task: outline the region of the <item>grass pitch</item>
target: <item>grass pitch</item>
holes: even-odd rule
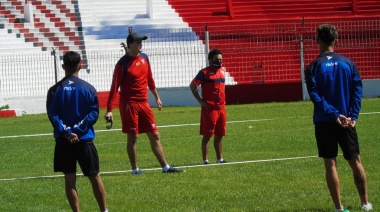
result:
[[[105,130],[104,109],[95,127],[97,135],[95,141],[100,159],[101,175],[106,188],[109,211],[263,211],[286,212],[311,211],[322,212],[332,211],[333,205],[325,182],[323,162],[317,155],[312,118],[312,102],[301,102],[234,105],[227,105],[227,135],[224,140],[224,157],[230,164],[215,165],[216,158],[212,145],[210,145],[210,166],[202,166],[201,148],[201,138],[199,131],[200,107],[166,107],[160,112],[154,109],[161,136],[161,140],[168,162],[172,165],[185,169],[186,173],[174,174],[163,174],[150,148],[149,142],[145,134],[140,135],[137,147],[139,165],[145,175],[132,176],[125,148],[126,136],[120,132],[121,125],[118,110],[114,111],[115,120],[113,130]],[[0,211],[70,211],[64,192],[64,180],[60,173],[53,173],[53,158],[54,142],[51,126],[45,114],[0,119]],[[380,206],[380,170],[378,166],[380,145],[379,138],[380,98],[363,99],[362,110],[357,125],[363,163],[367,173],[370,202],[374,204],[375,212]],[[341,193],[344,206],[352,211],[360,211],[359,200],[348,165],[340,154],[338,158],[338,171],[341,182]],[[99,211],[92,193],[90,183],[86,177],[79,176],[77,185],[82,211]]]

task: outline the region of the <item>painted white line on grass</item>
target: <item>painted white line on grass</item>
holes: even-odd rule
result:
[[[47,133],[43,134],[38,134],[20,135],[14,135],[4,136],[0,136],[0,139],[5,138],[16,138],[27,137],[46,136],[51,136],[54,134],[52,133]],[[278,120],[276,119],[250,119],[252,120],[233,121],[227,121],[228,124],[238,123],[253,122],[265,121],[269,121]],[[198,123],[194,124],[176,124],[170,125],[156,126],[159,128],[179,127],[194,126],[196,126],[200,124]],[[106,132],[117,131],[121,131],[121,129],[110,129],[108,130],[95,130],[95,132]],[[370,112],[366,113],[360,113],[360,115],[367,115],[380,114],[380,112]]]
[[[376,114],[380,114],[380,112],[368,112],[366,113],[360,113],[360,115],[369,115]]]
[[[0,136],[0,139],[9,138],[31,137],[42,136],[51,136],[54,134],[52,133],[49,133],[45,134],[34,134],[24,135],[6,136]],[[232,121],[227,121],[227,123],[239,123],[252,122],[269,121],[274,120],[278,120],[278,118],[276,119],[262,119],[250,120]],[[177,127],[192,126],[196,126],[200,124],[198,123],[194,124],[186,124],[170,125],[158,126],[158,128],[164,128]],[[117,131],[121,131],[121,129],[110,129],[108,130],[95,130],[95,132],[104,132]],[[360,113],[360,115],[367,115],[380,114],[380,112],[369,112],[365,113]]]
[[[316,158],[319,156],[304,156],[302,157],[284,158],[270,159],[256,160],[246,161],[230,162],[222,164],[218,164],[198,165],[181,166],[177,166],[175,167],[181,169],[192,168],[202,167],[215,166],[228,165],[241,164],[256,163],[269,162],[278,161],[295,160],[312,158]],[[0,181],[16,181],[20,180],[41,179],[47,179],[64,177],[64,175],[52,175],[50,176],[42,176],[28,177],[12,178],[8,178],[0,179]],[[132,172],[132,170],[119,170],[121,171],[100,172],[101,175],[115,174],[118,173],[125,173]],[[162,171],[162,168],[147,168],[141,170],[146,171],[155,171],[157,170]],[[83,174],[77,174],[77,176],[83,176]]]
[[[27,137],[46,136],[53,136],[53,133],[49,133],[45,134],[35,134],[23,135],[5,136],[0,136],[0,139],[9,138],[14,138]],[[196,126],[200,124],[198,123],[194,124],[184,124],[172,125],[156,126],[159,128],[164,128],[177,127],[192,126]],[[276,120],[274,119],[258,119],[256,120],[251,120],[233,121],[229,121],[226,123],[236,123],[253,122],[265,121],[272,120]],[[107,130],[95,130],[96,134],[98,132],[104,132],[117,131],[121,131],[121,129],[111,129]]]

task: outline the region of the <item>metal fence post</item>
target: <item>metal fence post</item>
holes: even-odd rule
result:
[[[303,100],[309,100],[310,98],[308,94],[306,86],[306,82],[304,80],[304,74],[305,58],[304,53],[303,38],[304,20],[304,16],[302,19],[301,29],[302,29],[299,34],[300,36],[300,68],[301,74],[300,72],[301,78],[302,90]]]
[[[31,3],[27,3],[29,2],[27,0],[24,5],[24,18],[27,23],[31,23],[34,27],[34,17],[33,8]]]
[[[355,14],[357,13],[357,0],[352,0],[352,13]]]
[[[227,0],[225,1],[226,5],[226,12],[228,16],[229,14],[229,16],[231,20],[234,19],[234,14],[232,6],[232,0]]]
[[[209,34],[208,29],[208,25],[206,22],[205,27],[205,56],[206,66],[210,65],[209,64],[208,60],[209,44]]]
[[[147,0],[146,3],[146,7],[147,17],[150,19],[154,19],[153,7],[153,3],[152,0]]]
[[[57,46],[54,50],[53,46],[52,48],[54,59],[54,66],[55,72],[54,70],[55,76],[55,83],[59,82],[58,81],[58,74],[57,59],[56,52]]]

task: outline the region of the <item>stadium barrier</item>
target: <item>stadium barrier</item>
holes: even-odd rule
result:
[[[236,85],[265,85],[287,83],[302,84],[302,70],[319,54],[317,48],[315,40],[315,28],[323,22],[309,22],[305,21],[295,22],[290,21],[285,23],[255,24],[214,26],[208,26],[207,31],[204,27],[200,28],[168,29],[157,29],[134,27],[134,31],[148,36],[150,38],[144,44],[144,51],[149,55],[156,84],[158,88],[174,88],[187,87],[192,79],[200,69],[206,65],[206,61],[208,48],[220,48],[223,53],[224,64],[229,74],[228,84],[232,86]],[[61,68],[63,52],[53,52],[46,52],[27,54],[13,54],[9,52],[1,52],[0,57],[0,98],[18,98],[38,96],[45,96],[49,87],[65,75]],[[358,66],[363,80],[380,79],[380,54],[380,20],[374,20],[340,21],[332,23],[338,28],[339,39],[336,51],[351,58]],[[99,46],[99,50],[93,47],[88,50],[83,50],[79,52],[88,59],[88,69],[80,71],[80,77],[88,81],[95,86],[98,91],[103,92],[108,91],[111,83],[114,66],[120,57],[125,54],[124,49],[119,47],[120,42],[126,42],[122,40],[115,40],[115,46]]]

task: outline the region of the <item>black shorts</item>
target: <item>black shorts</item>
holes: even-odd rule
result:
[[[76,164],[78,160],[78,162],[84,175],[87,176],[91,176],[95,175],[99,173],[99,160],[96,147],[92,141],[86,141],[88,142],[81,141],[75,144],[70,144],[69,141],[63,138],[57,138],[56,141],[54,156],[54,172],[62,172],[66,174],[75,173],[76,171]]]
[[[338,143],[343,153],[343,155],[346,160],[350,160],[356,157],[360,154],[359,148],[358,137],[356,132],[356,128],[345,128],[341,127],[338,123],[334,122],[320,122],[315,124],[315,135],[317,143],[319,157],[328,158],[333,158],[337,157],[338,153]]]

